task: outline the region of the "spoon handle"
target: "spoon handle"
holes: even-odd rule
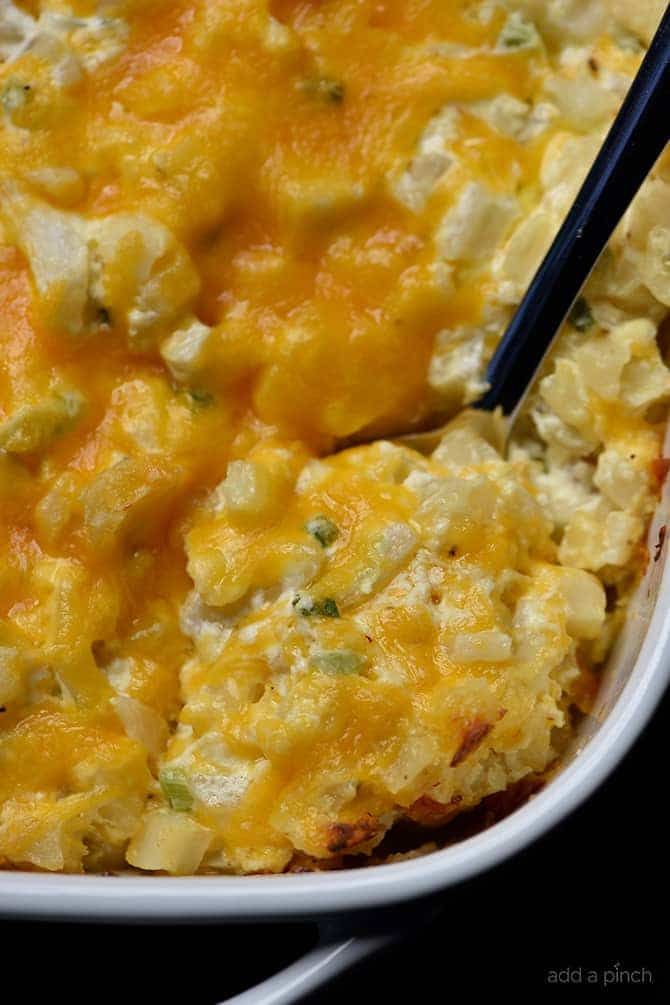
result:
[[[544,357],[617,225],[670,138],[670,5],[619,113],[566,219],[532,281],[492,358],[487,371],[490,389],[475,406],[489,411],[501,406],[505,415],[511,415],[522,401]]]

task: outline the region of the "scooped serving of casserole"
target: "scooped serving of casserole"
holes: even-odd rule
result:
[[[669,463],[661,456],[670,380],[663,358],[664,326],[670,303],[670,157],[661,160],[629,211],[572,313],[503,457],[497,417],[466,410],[484,391],[486,363],[566,212],[626,93],[666,4],[650,0],[0,0],[0,866],[57,871],[277,872],[366,862],[397,822],[412,821],[423,833],[552,768],[590,698],[648,557],[644,538]],[[393,442],[394,437],[448,416],[454,420],[431,457]]]

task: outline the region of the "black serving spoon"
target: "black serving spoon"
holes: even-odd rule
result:
[[[670,139],[670,10],[668,6],[656,34],[616,119],[567,217],[533,279],[493,356],[487,370],[488,391],[472,407],[490,412],[499,408],[507,419],[507,434],[540,366],[617,225]],[[438,442],[440,429],[402,436],[398,440],[419,450],[427,451]]]

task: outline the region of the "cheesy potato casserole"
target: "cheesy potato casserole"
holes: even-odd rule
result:
[[[561,753],[575,709],[585,710],[646,560],[645,535],[668,466],[661,455],[670,377],[663,360],[664,325],[670,302],[670,158],[662,158],[617,230],[540,376],[503,457],[498,417],[466,410],[484,391],[487,362],[603,140],[666,6],[658,0],[0,0],[0,866],[58,871],[273,872],[365,861],[398,821],[428,829],[549,768]],[[394,435],[453,417],[431,457],[393,442]]]

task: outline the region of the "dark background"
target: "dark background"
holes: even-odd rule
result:
[[[654,719],[615,775],[573,816],[520,856],[477,879],[445,892],[438,901],[439,915],[425,926],[413,922],[409,939],[342,978],[310,999],[309,1005],[340,1005],[344,1002],[413,1001],[420,995],[436,1003],[477,1002],[488,993],[515,997],[529,992],[540,1003],[551,997],[573,998],[575,991],[633,1001],[668,1001],[669,964],[667,807],[669,796],[670,697],[666,698]],[[5,1002],[130,1003],[213,1005],[279,968],[314,940],[313,926],[277,925],[185,927],[120,927],[0,922],[0,946],[3,968],[0,996]],[[620,971],[644,968],[653,973],[653,985],[602,984],[604,972],[618,964]],[[582,968],[581,986],[548,983],[549,971]],[[601,983],[597,987],[585,985],[587,970],[599,971]],[[15,984],[20,961],[20,984]]]

